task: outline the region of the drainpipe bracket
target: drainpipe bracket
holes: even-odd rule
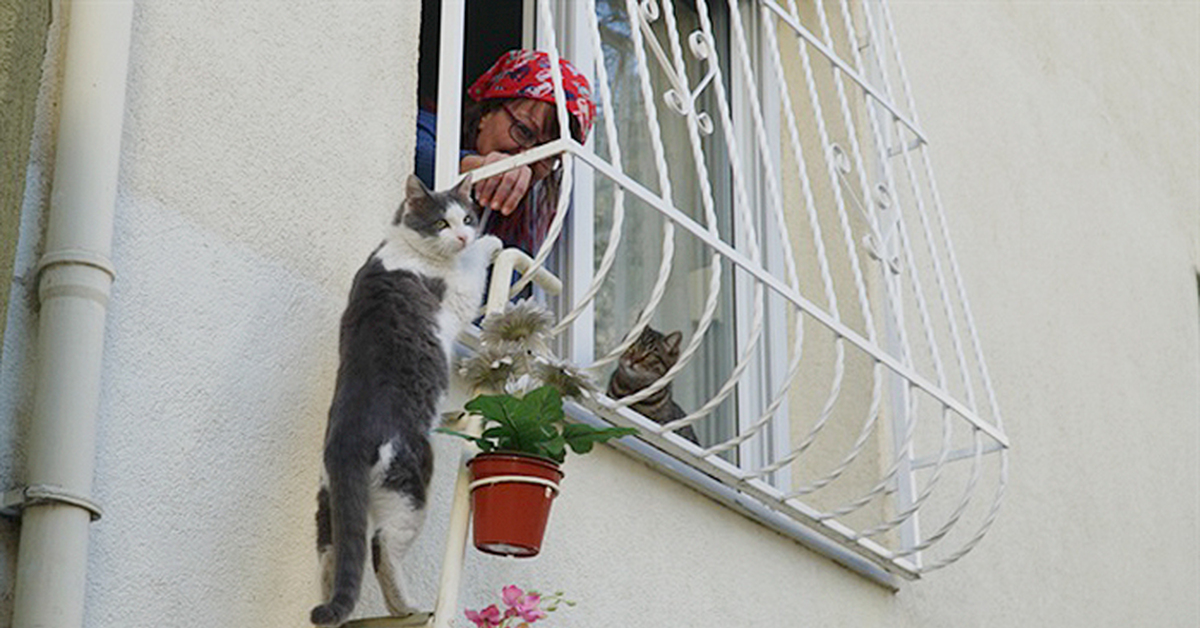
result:
[[[24,510],[31,506],[53,503],[74,506],[88,511],[93,522],[100,519],[102,515],[102,511],[99,505],[88,497],[77,494],[58,486],[50,485],[36,485],[9,490],[4,493],[0,505],[0,516],[14,519],[19,518]]]

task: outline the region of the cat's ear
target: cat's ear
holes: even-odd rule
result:
[[[430,193],[421,180],[414,174],[410,174],[406,181],[406,198],[400,205],[394,214],[392,222],[393,225],[400,225],[405,214],[411,203],[417,200],[428,198]]]
[[[452,192],[465,203],[470,204],[472,201],[471,191],[472,193],[472,175],[469,171],[455,187]]]
[[[430,196],[430,191],[426,187],[419,177],[414,174],[410,174],[406,182],[406,198],[410,200],[416,198],[423,198]]]
[[[679,331],[674,331],[663,338],[663,345],[666,349],[668,353],[677,354],[679,350],[682,338],[682,333]]]

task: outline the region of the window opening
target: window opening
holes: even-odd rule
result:
[[[522,37],[572,61],[592,78],[600,117],[584,146],[562,137],[523,159],[561,153],[572,206],[562,205],[537,264],[553,249],[565,256],[557,273],[567,281],[557,333],[573,359],[606,375],[646,323],[662,331],[684,330],[686,347],[677,367],[653,386],[671,385],[688,418],[663,427],[618,405],[597,398],[587,409],[608,421],[640,428],[642,440],[725,489],[705,491],[748,512],[777,512],[889,572],[911,577],[952,563],[976,546],[996,517],[1007,480],[1007,441],[943,214],[886,3],[851,0],[525,0]],[[669,433],[694,419],[699,447]],[[537,38],[530,40],[531,11],[537,12]]]

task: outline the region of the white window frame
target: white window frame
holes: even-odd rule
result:
[[[764,337],[759,341],[763,350],[752,364],[743,385],[751,393],[738,396],[739,431],[743,431],[759,418],[777,391],[784,387],[788,365],[788,344],[787,310],[783,301],[768,291],[764,293]],[[774,73],[761,71],[769,51],[760,31],[762,5],[756,2],[739,2],[743,24],[754,25],[749,44],[756,53],[754,64],[761,83],[757,91],[762,106],[768,141],[766,150],[772,163],[780,164],[780,102]],[[739,458],[752,468],[764,467],[788,455],[790,427],[788,403],[786,395],[771,421],[765,427],[761,436],[742,444]],[[785,276],[782,246],[772,238],[766,237],[772,222],[767,210],[770,205],[765,178],[758,176],[750,193],[752,205],[761,209],[754,213],[756,232],[762,245],[762,261],[764,268],[777,277]],[[738,324],[737,347],[745,346],[751,332],[748,322],[752,318],[753,280],[735,270],[736,314]],[[740,68],[731,68],[733,121],[738,129],[753,129],[747,95],[751,90]],[[743,132],[738,135],[740,155],[749,172],[763,173],[762,161],[753,134]],[[790,474],[776,471],[766,481],[785,492],[790,488]],[[735,226],[738,250],[747,250],[746,231]],[[745,278],[740,281],[736,278],[740,273]]]
[[[739,432],[758,419],[776,391],[782,387],[787,368],[787,352],[769,348],[786,346],[788,336],[786,308],[782,302],[767,295],[764,299],[765,314],[763,335],[758,344],[766,355],[752,361],[747,373],[738,384],[736,411]],[[563,260],[564,289],[571,302],[579,302],[592,282],[594,265],[594,170],[581,164],[576,168],[572,204],[562,250],[567,252]],[[564,57],[569,58],[594,81],[591,35],[583,1],[563,4],[554,26]],[[786,399],[777,410],[760,438],[753,438],[738,446],[739,467],[750,469],[760,468],[788,454],[789,426]],[[730,275],[735,277],[734,307],[736,326],[734,356],[739,355],[749,340],[754,282],[745,274],[739,281],[736,269]],[[595,323],[594,308],[591,304],[572,325],[566,354],[579,365],[594,362]],[[729,64],[734,124],[740,129],[752,128],[744,76],[736,64]],[[779,117],[768,112],[779,110],[777,89],[773,83],[759,86],[760,98],[769,99],[767,116],[768,136],[773,138],[769,151],[778,164]],[[753,165],[762,162],[752,133],[740,133],[737,148],[748,172],[761,171]],[[767,269],[782,276],[783,257],[780,246],[760,236],[760,242],[764,242],[763,259]],[[744,23],[758,29],[760,8],[756,2],[740,2]],[[767,208],[765,182],[760,178],[748,193],[754,206]],[[734,215],[731,220],[738,250],[747,251],[747,234]],[[761,235],[770,219],[765,210],[755,213],[756,231]],[[785,491],[789,483],[788,473],[776,472],[769,481]],[[765,54],[763,38],[755,35],[753,44],[760,55]],[[591,148],[594,140],[589,136],[586,147]],[[538,46],[549,45],[539,37]]]

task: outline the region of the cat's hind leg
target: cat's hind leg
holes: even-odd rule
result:
[[[373,497],[378,528],[372,539],[373,564],[385,602],[390,614],[394,616],[405,616],[415,611],[405,598],[402,571],[403,558],[419,533],[424,519],[424,508],[416,508],[410,496],[381,487]]]
[[[380,449],[380,461],[383,471],[379,483],[373,485],[371,507],[376,532],[372,538],[375,571],[389,612],[396,617],[414,612],[403,594],[402,559],[419,533],[424,520],[427,492],[433,469],[433,453],[429,441],[423,438],[392,442]]]

